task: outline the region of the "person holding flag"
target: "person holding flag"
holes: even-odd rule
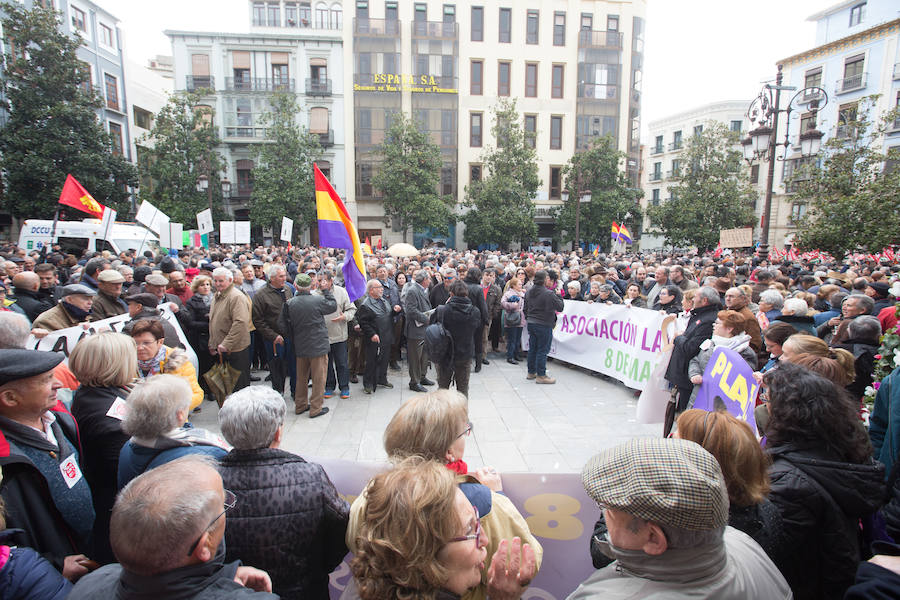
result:
[[[365,292],[366,284],[365,268],[361,246],[357,231],[351,220],[344,204],[328,180],[314,162],[314,172],[319,243],[321,247],[341,248],[347,251],[342,267],[345,287],[351,302],[363,296]]]

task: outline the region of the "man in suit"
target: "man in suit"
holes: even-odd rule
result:
[[[428,362],[424,346],[425,330],[429,321],[429,316],[425,314],[432,309],[428,296],[427,289],[431,281],[427,271],[421,269],[414,272],[412,282],[403,302],[403,306],[406,317],[406,333],[410,380],[409,387],[411,391],[424,392],[429,391],[423,386],[435,384],[426,378]]]

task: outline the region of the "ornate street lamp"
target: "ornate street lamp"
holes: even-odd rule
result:
[[[800,133],[799,142],[801,157],[814,157],[820,150],[823,133],[815,129],[816,116],[820,107],[824,107],[828,100],[825,90],[816,86],[804,88],[793,95],[785,108],[780,108],[781,91],[795,91],[797,87],[782,85],[783,78],[782,65],[778,65],[778,69],[775,84],[765,84],[756,99],[751,102],[747,114],[750,122],[756,126],[741,143],[745,160],[752,164],[755,160],[768,160],[768,168],[761,237],[757,256],[767,257],[774,175],[776,160],[783,161],[788,150],[792,145],[789,138],[789,126],[785,129],[783,142],[777,141],[779,116],[784,112],[786,121],[789,121],[791,113],[798,110],[800,101],[809,101],[812,117],[809,122],[807,130]],[[781,157],[776,156],[777,146],[783,146],[785,150]]]

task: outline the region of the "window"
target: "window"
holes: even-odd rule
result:
[[[483,113],[470,113],[470,147],[482,147],[482,125]]]
[[[553,42],[553,46],[565,46],[566,12],[558,11],[554,13]]]
[[[650,176],[650,181],[658,181],[662,179],[662,162],[655,162],[653,166],[652,172]]]
[[[865,54],[861,54],[846,58],[844,65],[844,73],[838,91],[847,91],[865,86],[864,75]]]
[[[655,141],[652,153],[656,154],[663,153],[664,149],[663,135],[655,136]]]
[[[311,7],[309,2],[301,2],[299,6],[299,15],[300,23],[302,27],[309,27],[312,20],[311,11]]]
[[[673,150],[677,149],[681,149],[683,145],[682,135],[682,131],[678,130],[673,133],[673,139],[672,148]]]
[[[550,149],[562,149],[562,128],[563,116],[555,115],[550,118]]]
[[[472,60],[470,74],[471,72],[470,93],[472,95],[483,95],[483,61],[479,60]]]
[[[561,199],[561,175],[562,167],[556,166],[550,166],[550,182],[549,199]]]
[[[483,41],[484,31],[484,22],[483,17],[484,9],[480,6],[473,6],[471,9],[471,41]]]
[[[525,82],[525,97],[537,97],[537,85],[538,63],[526,63]]]
[[[316,5],[315,15],[316,21],[316,28],[325,29],[329,27],[329,12],[327,7],[324,3],[320,3]]]
[[[255,26],[265,26],[265,2],[254,2],[252,12],[252,24]]]
[[[850,15],[849,26],[852,27],[861,23],[865,18],[866,2],[861,2],[851,8]]]
[[[499,8],[499,37],[498,41],[501,43],[510,43],[511,39],[511,8]]]
[[[619,15],[607,15],[607,31],[615,32],[619,31]]]
[[[111,28],[103,24],[100,24],[100,40],[102,44],[108,47],[114,47],[114,43],[113,32]]]
[[[581,13],[581,22],[580,27],[582,31],[588,31],[592,30],[593,26],[593,15],[589,13]]]
[[[742,130],[742,120],[732,120],[730,124],[730,129],[731,131],[739,134]]]
[[[322,107],[312,107],[310,110],[309,131],[310,133],[319,134],[320,137],[329,135],[329,113],[328,108]]]
[[[759,183],[759,168],[760,170],[759,164],[752,164],[750,171],[750,183],[755,184]]]
[[[366,0],[358,0],[356,3],[356,17],[362,19],[369,19],[369,2]],[[395,4],[397,3],[387,2],[386,5],[386,9],[390,7],[391,4]]]
[[[109,122],[109,132],[111,139],[111,149],[113,154],[123,155],[123,147],[122,126],[117,123]]]
[[[528,10],[526,18],[526,44],[539,44],[539,10]]]
[[[532,148],[536,148],[536,131],[537,115],[531,114],[526,114],[524,117],[524,140],[527,145]]]
[[[449,4],[445,4],[443,7],[443,23],[455,23],[455,5]]]
[[[451,166],[446,164],[442,166],[440,175],[441,181],[441,196],[454,196],[454,188],[455,178],[454,173],[455,169]]]
[[[238,196],[247,197],[251,195],[254,186],[252,173],[254,166],[254,161],[247,159],[236,160],[237,187],[238,191]]]
[[[857,102],[846,104],[840,106],[838,112],[838,124],[836,133],[836,137],[841,138],[847,138],[855,135],[855,125],[857,118],[857,111],[858,105]]]
[[[807,203],[793,203],[791,207],[791,215],[790,219],[792,224],[796,224],[805,216],[807,207]]]
[[[558,64],[553,64],[552,69],[551,96],[553,98],[563,98],[564,70],[564,65]]]
[[[483,168],[481,164],[470,164],[470,173],[469,184],[482,181],[482,168]]]
[[[289,54],[285,52],[272,52],[270,56],[273,84],[273,89],[286,89],[289,85]]]
[[[74,6],[70,6],[71,10],[71,19],[73,28],[87,34],[86,20],[86,16],[84,11]]]
[[[427,5],[424,3],[414,3],[414,22],[427,22]]]
[[[151,112],[137,106],[138,105],[133,105],[133,118],[136,126],[145,129],[151,129],[152,125],[152,114]]]
[[[385,17],[386,21],[395,22],[398,20],[398,7],[397,2],[385,2]]]
[[[331,27],[333,29],[339,30],[343,28],[342,19],[343,14],[341,5],[336,4],[331,7],[330,11]]]
[[[815,115],[811,112],[806,112],[801,115],[799,134],[807,131],[810,129],[815,127]]]
[[[696,138],[697,137],[701,135],[703,131],[703,125],[698,125],[693,127],[693,134]]]
[[[92,74],[92,69],[90,64],[83,61],[79,61],[79,66],[81,78],[81,83],[80,87],[85,94],[90,95],[93,93],[92,85],[93,81]]]
[[[296,2],[285,2],[285,27],[298,27],[299,24],[298,19],[297,6]]]
[[[502,61],[498,63],[498,96],[510,96],[510,79],[511,63],[509,62]]]
[[[681,174],[681,159],[673,159],[671,165],[671,170],[670,175],[673,177],[679,177]]]
[[[280,7],[279,3],[275,2],[276,3],[270,2],[267,5],[267,25],[272,27],[276,27],[280,26]]]
[[[805,72],[804,83],[804,87],[821,87],[822,79],[822,68],[821,67]]]
[[[660,188],[656,188],[652,190],[651,201],[651,205],[654,206],[658,206],[660,203]]]
[[[106,104],[108,108],[115,110],[119,110],[118,94],[117,89],[117,78],[107,73],[104,73],[104,77],[106,92]]]

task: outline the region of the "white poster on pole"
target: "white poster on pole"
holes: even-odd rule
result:
[[[170,237],[170,244],[169,248],[181,249],[184,247],[183,232],[183,224],[179,223],[169,223]]]
[[[248,221],[237,221],[233,223],[235,232],[234,235],[235,243],[240,244],[250,244],[251,238],[251,223]]]
[[[103,233],[103,240],[109,240],[112,232],[112,225],[115,223],[117,212],[109,207],[106,207],[102,215],[100,229]]]
[[[280,237],[282,241],[290,242],[292,237],[293,220],[287,217],[283,217],[282,221]]]
[[[220,228],[219,241],[223,244],[235,244],[235,221],[219,221]]]
[[[155,233],[160,234],[163,226],[169,221],[169,217],[152,204],[145,200],[141,204],[136,215],[136,220],[147,227]]]
[[[210,233],[214,230],[212,214],[210,209],[206,209],[196,214],[199,234],[204,235]]]
[[[170,246],[170,224],[167,223],[165,227],[163,227],[158,231],[158,235],[160,247],[168,249]]]

